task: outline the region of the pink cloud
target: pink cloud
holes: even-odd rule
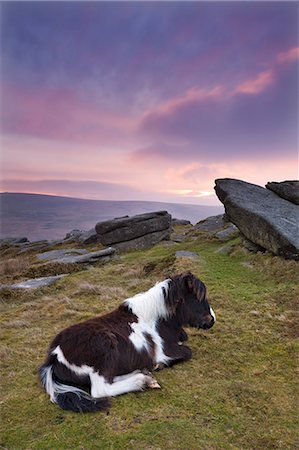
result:
[[[166,101],[163,101],[154,108],[146,112],[143,116],[142,120],[147,120],[151,116],[162,115],[170,115],[179,109],[190,106],[190,105],[199,103],[205,100],[218,98],[222,95],[224,90],[223,86],[218,85],[210,89],[204,89],[197,87],[193,87],[189,89],[183,94],[179,96],[176,96]]]
[[[290,63],[295,61],[299,59],[299,47],[295,47],[280,53],[279,53],[274,61],[270,64],[270,68],[267,70],[259,73],[255,78],[247,80],[236,87],[236,93],[253,94],[257,94],[265,90],[274,83],[280,69],[277,64]]]
[[[25,179],[29,180],[59,178],[66,178],[70,180],[90,179],[118,183],[126,183],[128,179],[134,179],[135,169],[132,162],[128,163],[123,152],[111,146],[90,145],[86,143],[69,142],[50,139],[33,138],[31,136],[20,135],[16,136],[2,136],[2,146],[3,152],[0,173],[7,178],[24,180]]]
[[[277,60],[279,63],[292,62],[297,60],[298,58],[299,60],[299,47],[296,47],[292,48],[287,51],[278,54]]]
[[[274,75],[273,70],[268,70],[260,73],[254,78],[246,81],[242,83],[237,86],[236,91],[237,93],[250,94],[256,94],[261,92],[268,88],[269,86],[273,84],[274,80]]]
[[[157,160],[159,161],[159,165],[169,166],[169,159],[174,152],[177,153],[181,152],[184,153],[185,149],[186,142],[180,142],[177,139],[176,142],[169,142],[169,139],[168,142],[158,141],[148,146],[144,147],[128,152],[127,159],[129,163],[131,162],[139,165],[146,164],[153,160],[155,165]],[[165,160],[165,155],[168,157]]]
[[[5,114],[2,121],[4,132],[29,135],[59,140],[76,141],[106,144],[120,140],[133,132],[135,125],[135,120],[128,115],[105,110],[93,100],[89,101],[80,97],[73,89],[49,89],[37,90],[6,84],[3,88],[3,102]]]

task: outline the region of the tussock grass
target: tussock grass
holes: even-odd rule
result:
[[[25,257],[24,258],[18,257],[14,257],[16,258],[11,258],[5,259],[2,261],[0,261],[0,276],[14,276],[23,272],[27,269],[29,268],[30,264],[31,263],[29,258]]]
[[[73,293],[78,296],[87,295],[95,295],[99,296],[101,300],[110,300],[111,298],[115,298],[120,300],[126,297],[127,291],[121,287],[98,284],[92,284],[87,282],[83,282],[78,285],[78,290]]]
[[[296,449],[296,430],[298,426],[296,403],[298,392],[296,362],[298,351],[295,326],[298,295],[297,276],[298,264],[265,254],[257,255],[238,249],[238,240],[230,242],[236,248],[231,256],[216,253],[220,246],[219,242],[199,237],[174,247],[158,246],[151,249],[125,254],[120,259],[104,266],[73,273],[53,286],[18,298],[12,297],[2,304],[1,332],[2,336],[2,447],[8,449],[172,449],[176,450],[209,449]],[[189,329],[189,344],[193,351],[192,361],[156,373],[157,378],[162,387],[160,391],[149,391],[121,396],[114,399],[110,414],[78,415],[63,411],[51,403],[39,384],[36,370],[42,362],[51,339],[63,328],[71,324],[112,310],[125,298],[147,289],[166,276],[190,269],[206,283],[211,304],[217,315],[217,322],[209,332]],[[185,258],[173,259],[176,249],[193,251],[199,254],[198,261]]]
[[[82,271],[82,267],[77,264],[67,263],[69,264],[54,262],[50,263],[33,265],[26,270],[23,274],[24,277],[30,278],[34,278],[51,276]]]
[[[161,277],[165,276],[166,277],[172,272],[174,272],[174,267],[176,260],[176,259],[173,253],[172,255],[166,257],[158,258],[155,260],[148,263],[143,266],[143,275],[153,274],[157,275]]]

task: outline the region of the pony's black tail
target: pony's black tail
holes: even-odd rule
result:
[[[53,368],[52,364],[49,365],[45,364],[39,369],[39,373],[42,384],[47,393],[49,394],[52,402],[58,404],[62,409],[80,413],[101,411],[109,409],[111,405],[109,399],[105,398],[93,398],[85,391],[75,386],[67,385],[57,381],[53,377]]]

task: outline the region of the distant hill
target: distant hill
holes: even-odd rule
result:
[[[117,217],[161,210],[167,210],[173,217],[190,220],[195,223],[209,216],[223,213],[223,206],[207,206],[145,201],[117,201],[91,200],[34,194],[14,193],[0,193],[0,237],[26,236],[31,240],[63,238],[67,232],[75,228],[85,230],[93,228],[98,221],[107,220]]]

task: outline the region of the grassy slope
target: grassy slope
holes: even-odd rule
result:
[[[248,449],[295,449],[296,417],[295,303],[299,293],[295,282],[299,264],[264,255],[252,255],[238,248],[231,256],[215,253],[220,243],[200,239],[173,247],[162,245],[146,251],[130,253],[112,264],[72,274],[55,286],[33,293],[27,293],[3,302],[2,329],[3,338],[2,355],[2,446],[9,449]],[[65,412],[51,403],[39,384],[35,371],[42,361],[51,338],[65,326],[112,309],[123,299],[149,287],[168,273],[178,272],[189,268],[206,283],[210,294],[210,301],[217,316],[217,324],[208,332],[189,330],[189,343],[193,350],[193,359],[189,362],[157,373],[157,379],[162,386],[161,390],[130,394],[115,398],[109,414],[79,415]],[[181,259],[174,262],[170,256],[178,249],[197,251],[201,257],[195,261]]]

